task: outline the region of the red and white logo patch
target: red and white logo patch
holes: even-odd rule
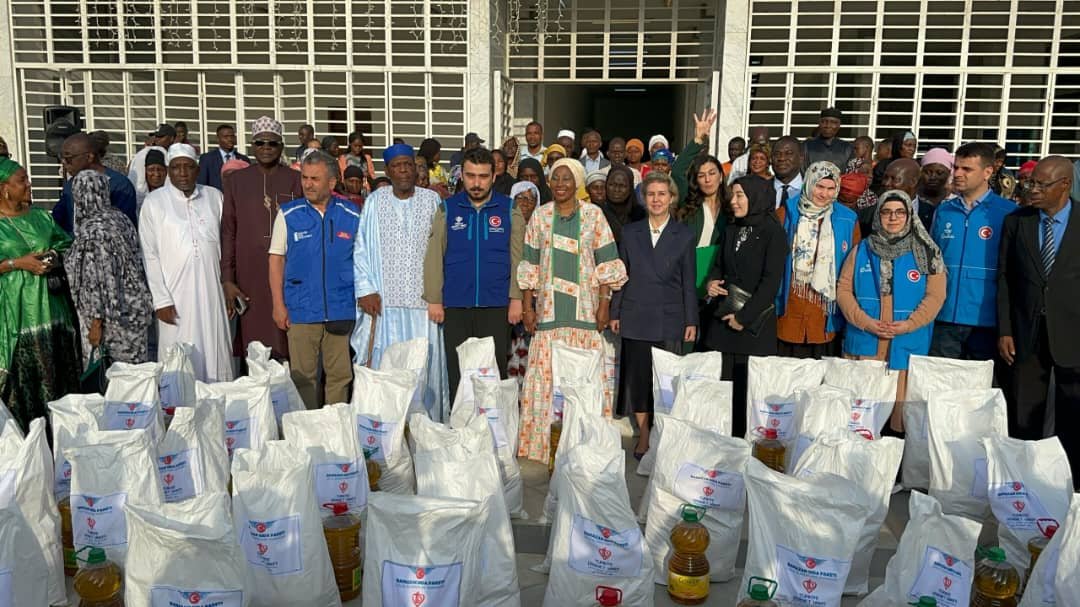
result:
[[[842,252],[846,253],[848,251],[849,247],[847,240],[843,241],[842,242],[841,246]]]
[[[502,222],[501,217],[497,216],[490,216],[489,219],[489,225],[493,228],[497,228],[501,227]]]
[[[988,240],[992,237],[994,233],[993,229],[989,226],[984,226],[978,229],[978,233],[979,237],[984,240]]]
[[[350,233],[343,231],[339,231],[336,236],[340,239],[351,240],[352,236]]]
[[[915,269],[907,271],[907,277],[910,282],[917,283],[921,278],[921,272]]]

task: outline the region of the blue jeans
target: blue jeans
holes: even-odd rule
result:
[[[930,356],[967,360],[995,360],[997,356],[997,331],[995,327],[981,327],[942,322],[936,322],[934,326],[932,340],[929,352]]]

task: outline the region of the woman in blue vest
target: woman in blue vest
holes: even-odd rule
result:
[[[849,358],[888,361],[889,368],[902,371],[898,381],[897,402],[889,425],[895,431],[902,432],[902,405],[906,384],[906,371],[910,354],[926,355],[929,350],[934,320],[944,301],[946,292],[945,267],[941,252],[917,217],[913,202],[905,192],[890,189],[882,195],[874,213],[873,232],[844,263],[838,287],[838,303],[848,323],[843,344],[844,355]]]

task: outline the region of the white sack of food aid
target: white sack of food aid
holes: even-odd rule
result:
[[[453,417],[457,414],[460,423],[471,416],[471,412],[475,407],[475,399],[472,378],[476,377],[487,381],[498,382],[500,378],[496,357],[494,340],[491,336],[482,338],[470,337],[456,348],[459,363],[460,379],[459,385],[454,387],[455,393],[451,415],[451,423],[454,424]]]
[[[825,384],[849,390],[855,395],[851,407],[850,429],[868,439],[875,440],[881,437],[881,431],[888,422],[896,401],[897,387],[900,371],[889,370],[887,362],[870,360],[854,360],[842,358],[824,358],[826,370],[823,380]]]
[[[107,369],[108,386],[105,393],[103,407],[94,407],[98,422],[98,429],[104,431],[142,429],[148,430],[153,441],[159,441],[165,432],[158,385],[162,367],[157,363],[130,364],[118,362],[113,364]]]
[[[551,567],[543,605],[550,607],[591,607],[596,604],[595,593],[598,585],[621,589],[623,605],[653,606],[654,585],[653,559],[630,506],[625,476],[625,456],[622,450],[598,449],[589,444],[579,444],[567,453],[566,470],[558,479],[559,502],[557,515],[551,530]]]
[[[225,445],[231,462],[237,449],[261,449],[267,442],[278,439],[278,428],[270,397],[270,385],[268,379],[245,376],[230,382],[208,384],[196,382],[197,399],[225,399]]]
[[[223,438],[225,434],[224,399],[201,399],[190,407],[181,407],[176,410],[172,421],[163,439],[157,446],[156,462],[165,503],[181,502],[208,493],[226,493],[229,479],[229,457]]]
[[[176,407],[194,405],[196,398],[195,378],[192,360],[193,347],[190,343],[178,342],[169,346],[161,362],[161,373],[158,379],[158,385],[159,399],[162,407],[167,413]]]
[[[797,414],[797,402],[794,396],[797,391],[812,388],[821,385],[826,367],[823,361],[772,356],[764,357],[750,356],[748,363],[747,409],[747,427],[746,440],[751,441],[763,437],[765,428],[776,429],[779,440],[786,442],[794,440]]]
[[[822,385],[797,392],[795,396],[796,404],[796,419],[794,425],[795,438],[787,444],[787,450],[785,458],[785,470],[789,471],[794,469],[802,455],[818,436],[848,429],[851,415],[851,404],[855,395],[848,390],[828,385]]]
[[[865,492],[851,482],[831,474],[819,473],[811,480],[799,479],[773,471],[752,457],[747,463],[746,482],[749,517],[749,546],[740,588],[747,589],[750,577],[761,577],[777,581],[778,586],[773,600],[783,605],[810,605],[839,606],[863,525],[873,506]],[[805,523],[808,512],[813,518],[813,524]]]
[[[1005,399],[1000,389],[981,389],[931,393],[928,402],[931,474],[929,494],[939,501],[944,513],[964,515],[981,522],[989,513],[987,457],[982,440],[992,435],[1007,436],[1007,413]]]
[[[92,411],[92,407],[104,404],[104,396],[97,394],[68,394],[60,399],[48,403],[49,413],[53,436],[54,499],[59,503],[70,494],[71,468],[64,454],[67,447],[73,445],[76,438],[92,430],[97,430],[97,421]]]
[[[87,546],[104,548],[109,559],[124,567],[128,550],[127,530],[124,509],[125,504],[156,505],[163,503],[163,495],[156,465],[156,450],[146,430],[136,429],[129,431],[92,431],[80,438],[86,442],[66,448],[65,454],[70,463],[72,471],[70,505],[74,548],[77,552]]]
[[[585,443],[592,444],[598,449],[617,450],[621,451],[621,434],[609,419],[602,417],[603,401],[602,388],[598,382],[581,379],[567,380],[563,386],[565,397],[565,414],[562,421],[562,430],[540,521],[545,524],[555,517],[559,487],[558,478],[563,474],[569,452],[579,444]]]
[[[1038,558],[1028,581],[1019,607],[1061,607],[1074,604],[1077,596],[1078,580],[1080,580],[1080,494],[1074,494],[1065,520]]]
[[[364,535],[363,605],[376,606],[440,606],[453,607],[471,605],[480,594],[482,576],[506,574],[486,569],[481,557],[481,545],[486,531],[485,522],[488,518],[489,503],[459,499],[396,495],[376,491],[370,498]]]
[[[128,561],[124,574],[124,607],[194,606],[247,607],[251,602],[251,595],[246,587],[244,557],[238,545],[229,510],[229,499],[226,493],[209,493],[184,502],[159,506],[138,506],[130,504],[125,507],[127,520],[130,552],[139,556]]]
[[[909,521],[904,530],[895,553],[888,562],[884,582],[859,603],[859,607],[905,607],[918,601],[921,596],[932,596],[941,607],[968,607],[974,569],[974,556],[981,528],[980,524],[965,517],[944,514],[938,501],[922,492],[911,491],[909,501]]]
[[[365,459],[360,449],[355,416],[350,405],[340,403],[317,409],[286,413],[283,419],[283,432],[286,442],[307,453],[311,457],[316,500],[324,515],[332,514],[325,505],[338,502],[347,504],[351,512],[359,513],[366,507],[369,488]]]
[[[34,551],[42,555],[48,575],[48,596],[50,604],[62,605],[67,603],[60,538],[60,520],[56,502],[53,498],[53,466],[45,431],[45,418],[38,418],[31,421],[28,434],[24,438],[16,422],[12,419],[0,427],[0,508],[17,507],[29,525],[37,543]],[[0,593],[0,605],[3,597]]]
[[[51,584],[51,573],[43,556],[40,552],[34,533],[26,519],[15,505],[11,504],[7,507],[0,507],[0,607],[47,607],[51,605],[68,605],[66,597],[59,602],[51,600],[50,592]]]
[[[8,421],[14,420],[13,416],[1,398],[0,401],[0,430],[6,427]],[[16,424],[16,429],[22,436],[22,430]]]
[[[941,392],[958,390],[991,388],[993,377],[993,361],[973,361],[913,355],[909,359],[907,387],[903,409],[903,418],[905,431],[905,451],[902,463],[902,483],[905,488],[927,490],[930,486],[930,465],[927,405],[930,395]]]
[[[722,354],[718,352],[693,353],[681,356],[656,347],[651,349],[653,364],[652,373],[652,388],[654,403],[654,410],[658,413],[669,413],[675,402],[676,396],[675,379],[682,375],[692,379],[703,378],[721,379]]]
[[[655,418],[667,415],[692,422],[698,426],[729,436],[732,430],[732,407],[733,387],[731,381],[722,381],[711,376],[689,375],[696,372],[692,369],[684,369],[683,374],[678,375],[674,383],[677,387],[673,404],[666,412],[656,411]],[[649,437],[649,448],[638,463],[636,474],[643,476],[651,476],[655,463],[659,436],[654,430]]]
[[[241,449],[236,452],[232,465],[233,487],[232,511],[241,549],[247,562],[245,586],[251,595],[253,605],[272,607],[340,607],[340,602],[314,490],[311,459],[305,452],[284,441],[270,441],[260,449]]]
[[[725,436],[696,426],[672,416],[657,417],[656,428],[662,433],[658,448],[657,464],[649,483],[647,517],[645,536],[653,561],[653,571],[656,583],[666,585],[668,565],[672,550],[670,539],[671,530],[681,521],[682,504],[690,504],[706,509],[701,523],[709,530],[710,541],[706,553],[710,567],[710,581],[723,582],[734,577],[745,508],[744,470],[750,454],[750,445],[740,437]]]
[[[1054,437],[1036,441],[1028,441],[995,435],[982,439],[987,461],[987,492],[991,510],[998,523],[998,545],[1005,550],[1008,562],[1023,564],[1029,559],[1028,543],[1031,539],[1044,536],[1043,530],[1060,526],[1068,513],[1073,491],[1073,485],[1068,458],[1058,438]],[[1019,566],[1018,571],[1023,585],[1026,568]]]
[[[474,377],[473,381],[476,406],[475,413],[484,417],[488,422],[492,435],[492,440],[499,467],[505,501],[512,518],[527,518],[523,503],[523,482],[517,458],[520,418],[518,401],[519,385],[516,378],[493,382]],[[451,425],[455,426],[455,419],[452,413],[450,421]]]
[[[485,418],[475,417],[462,427],[456,428],[434,421],[422,413],[414,413],[409,415],[410,446],[413,454],[435,453],[443,457],[459,459],[482,453],[491,452],[491,432]]]
[[[380,469],[379,490],[392,493],[409,494],[415,493],[415,481],[411,456],[405,439],[406,419],[410,409],[410,402],[416,386],[415,374],[407,370],[377,371],[354,364],[354,382],[351,406],[355,419],[360,447],[368,459],[376,462]]]
[[[382,355],[379,366],[380,371],[401,370],[411,371],[415,374],[416,384],[410,405],[410,414],[416,412],[427,413],[423,400],[424,394],[424,385],[426,378],[428,362],[429,343],[426,338],[421,337],[402,342],[396,342],[387,347]]]
[[[553,341],[552,346],[552,369],[553,385],[551,419],[553,423],[563,421],[564,409],[564,395],[563,386],[573,382],[602,384],[601,367],[601,351],[573,347],[559,341]],[[603,401],[601,397],[601,411],[597,414],[602,414]]]
[[[835,475],[845,479],[861,488],[870,499],[872,507],[862,527],[844,592],[848,594],[865,595],[869,589],[870,565],[878,543],[879,534],[888,512],[891,493],[900,464],[903,451],[903,441],[892,437],[870,440],[845,429],[818,437],[807,449],[794,468],[793,475],[800,478],[815,479],[822,473]]]
[[[681,374],[676,380],[676,394],[675,402],[669,414],[659,413],[655,415],[656,420],[666,417],[675,418],[688,422],[696,427],[729,437],[732,432],[732,407],[733,385],[731,381],[720,381],[707,376],[693,379]],[[661,437],[660,425],[656,423],[649,437],[650,448],[638,463],[636,474],[643,476],[651,476],[658,456],[658,447]],[[650,481],[639,505],[638,520],[643,524],[647,521],[654,485]]]
[[[304,403],[292,380],[288,363],[276,361],[271,358],[271,349],[260,342],[254,341],[247,346],[247,362],[249,375],[257,379],[270,381],[270,397],[276,421],[280,428],[282,416],[286,413],[294,411],[303,411],[305,407]]]
[[[489,450],[457,457],[446,457],[436,450],[416,454],[414,461],[417,481],[417,496],[455,498],[488,503],[488,516],[482,523],[484,529],[481,547],[481,561],[486,574],[480,579],[479,592],[469,603],[478,607],[516,607],[520,605],[520,595],[516,570],[515,548],[509,515],[503,498],[502,485],[495,457]]]

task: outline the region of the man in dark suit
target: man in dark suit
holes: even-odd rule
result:
[[[199,174],[196,182],[201,185],[209,185],[222,191],[222,182],[221,173],[224,163],[232,159],[237,159],[249,163],[251,159],[235,150],[236,134],[234,126],[222,124],[216,129],[218,148],[201,155],[199,162]]]
[[[1012,369],[1009,393],[1009,423],[1011,436],[1032,440],[1042,438],[1051,371],[1054,375],[1055,432],[1068,454],[1072,470],[1080,470],[1080,342],[1077,338],[1080,317],[1080,220],[1069,197],[1073,179],[1072,166],[1063,156],[1051,156],[1039,162],[1033,174],[1030,198],[1031,206],[1021,208],[1005,218],[1000,248],[997,297],[1000,355]],[[1074,483],[1080,480],[1080,474],[1074,474]]]

